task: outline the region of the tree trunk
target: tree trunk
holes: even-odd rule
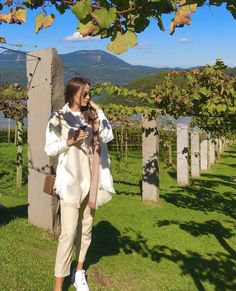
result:
[[[116,127],[115,131],[116,145],[117,150],[117,154],[119,154],[119,147],[118,134],[118,130]]]
[[[120,145],[121,157],[123,157],[124,150],[123,149],[124,143],[123,128],[123,124],[121,127],[121,132]]]
[[[8,118],[8,145],[10,145],[10,137],[11,129],[10,118]]]
[[[23,121],[19,120],[17,122],[17,157],[16,156],[17,163],[16,180],[16,186],[19,188],[23,187],[22,186],[22,174],[23,156],[23,152],[22,148],[23,142]]]
[[[127,145],[128,139],[128,131],[126,127],[125,132],[125,155],[126,165],[127,163],[128,149],[128,143]]]
[[[169,165],[167,166],[172,167],[173,163],[172,156],[172,144],[170,141],[170,144],[168,146],[168,155]]]
[[[15,131],[14,144],[17,145],[17,141],[18,129],[18,120],[16,117],[15,122]]]

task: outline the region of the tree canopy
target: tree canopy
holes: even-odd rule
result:
[[[6,0],[2,5],[0,2],[0,9],[3,13],[0,14],[0,23],[4,22],[10,24],[21,24],[26,22],[26,16],[31,10],[38,9],[40,13],[36,16],[35,23],[35,32],[37,33],[42,29],[49,27],[54,23],[55,16],[52,12],[52,8],[60,14],[64,14],[66,10],[70,10],[74,16],[78,19],[78,25],[77,30],[83,37],[90,36],[99,36],[102,38],[110,38],[110,42],[107,46],[107,49],[117,54],[121,54],[137,44],[137,33],[141,33],[149,26],[151,19],[155,20],[160,30],[165,30],[162,19],[164,15],[172,13],[173,17],[170,24],[170,33],[173,34],[176,28],[191,24],[191,14],[195,12],[200,7],[204,5],[211,5],[218,6],[225,5],[226,9],[236,18],[236,4],[234,0],[151,0],[144,1],[140,0],[53,0],[49,1],[45,0]],[[2,36],[0,36],[0,42],[4,43],[7,40]]]
[[[155,116],[160,115],[170,115],[177,119],[184,116],[192,116],[192,125],[197,126],[203,130],[210,132],[215,136],[224,135],[231,133],[235,133],[236,125],[236,78],[227,74],[227,67],[221,59],[217,59],[213,66],[207,66],[200,68],[186,70],[172,71],[167,72],[161,83],[156,85],[151,91],[145,92],[139,92],[134,89],[122,88],[116,85],[113,85],[108,82],[101,84],[94,84],[93,89],[94,95],[100,95],[104,91],[111,96],[118,96],[117,100],[135,100],[134,104],[129,105],[117,104],[106,104],[103,109],[108,114],[112,114],[111,118],[113,119],[115,115],[120,116],[130,115],[139,113],[143,113]]]

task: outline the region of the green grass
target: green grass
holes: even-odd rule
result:
[[[215,166],[209,171],[204,173],[200,179],[191,179],[191,184],[187,187],[178,187],[175,180],[175,169],[169,173],[162,162],[160,166],[161,186],[161,200],[159,205],[147,203],[142,203],[140,193],[141,163],[141,152],[134,152],[130,153],[127,165],[117,160],[115,155],[112,151],[112,169],[116,192],[112,200],[97,210],[94,223],[93,234],[93,239],[87,255],[88,279],[91,290],[141,290],[182,290],[236,290],[236,220],[236,170],[236,145],[232,145],[225,152]],[[27,223],[27,187],[26,180],[22,191],[16,190],[14,186],[15,152],[14,146],[9,147],[5,144],[0,144],[1,161],[0,174],[1,179],[0,188],[0,204],[7,206],[7,209],[0,209],[1,214],[0,253],[0,290],[53,290],[54,272],[54,265],[57,243],[57,239],[47,232]],[[75,290],[66,277],[64,290]],[[28,171],[25,165],[25,176]],[[75,263],[73,255],[72,267]],[[26,156],[27,147],[24,151]]]

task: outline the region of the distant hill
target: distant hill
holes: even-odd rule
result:
[[[234,68],[228,68],[228,74],[235,77],[236,75],[236,67],[232,67]]]
[[[145,66],[132,65],[105,51],[101,50],[79,50],[74,52],[65,54],[60,54],[60,57],[64,66],[65,80],[66,81],[76,74],[70,71],[71,70],[89,78],[93,82],[98,82],[109,81],[115,84],[123,85],[127,85],[136,79],[140,79],[137,82],[141,81],[144,76],[152,79],[151,84],[156,78],[156,72],[165,71],[173,69],[182,69],[180,68],[157,68]],[[0,53],[0,84],[4,82],[17,82],[23,85],[26,85],[26,56],[19,52],[14,52],[6,50]],[[228,68],[228,73],[236,77],[236,68]]]
[[[151,75],[138,78],[130,82],[127,87],[130,89],[135,89],[138,91],[149,93],[155,86],[161,84],[163,81],[168,72],[172,70],[173,69],[168,68],[167,69],[160,71],[157,72]],[[181,76],[176,76],[174,80],[175,84],[181,87],[185,87],[185,79]],[[231,76],[236,76],[236,67],[233,68],[229,67],[227,69],[227,74]],[[198,67],[192,67],[188,69],[191,69],[201,68],[200,66]],[[175,70],[184,70],[180,68],[179,68],[175,68]]]
[[[161,69],[145,66],[130,65],[130,64],[102,50],[79,50],[74,52],[65,54],[60,54],[60,57],[64,66],[70,70],[64,68],[65,77],[65,81],[75,75],[71,70],[89,78],[93,82],[98,82],[109,81],[116,84],[122,85],[126,85],[136,78],[153,74]],[[26,85],[26,56],[22,53],[7,51],[0,53],[0,82],[17,82],[23,85]]]

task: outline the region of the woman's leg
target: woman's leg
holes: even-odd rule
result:
[[[63,286],[64,277],[55,277],[54,291],[62,291],[62,284]]]
[[[91,209],[88,205],[89,195],[87,195],[85,199],[82,201],[81,206],[79,210],[79,215],[77,228],[76,241],[76,250],[77,266],[77,270],[81,270],[84,268],[83,265],[84,262],[86,257],[87,251],[90,245],[91,241],[92,231],[93,221],[95,213],[95,209]]]
[[[71,259],[73,251],[74,242],[75,242],[76,231],[78,220],[79,213],[79,209],[68,205],[65,205],[62,201],[61,206],[61,231],[60,235],[58,239],[58,244],[56,256],[55,267],[55,287],[54,291],[61,291],[64,278],[70,274],[70,269]]]

